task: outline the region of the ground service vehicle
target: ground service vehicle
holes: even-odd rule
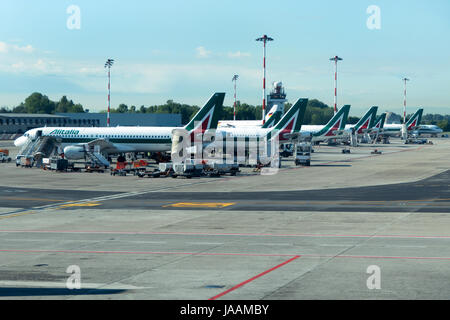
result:
[[[295,164],[297,165],[310,166],[311,155],[312,149],[312,143],[303,142],[295,145],[295,153],[294,151],[295,157]]]

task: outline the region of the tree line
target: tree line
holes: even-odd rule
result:
[[[64,96],[58,101],[54,101],[50,100],[47,96],[37,92],[35,92],[26,98],[24,102],[17,106],[11,109],[4,107],[0,108],[0,113],[6,113],[10,112],[17,113],[27,113],[44,114],[67,113],[81,113],[85,112],[81,104],[76,104],[71,100]]]
[[[182,118],[182,123],[185,124],[189,122],[199,109],[199,107],[175,102],[172,100],[168,100],[164,105],[155,105],[147,107],[143,105],[138,108],[134,106],[129,107],[125,104],[121,104],[116,108],[111,108],[110,113],[174,113],[181,114]],[[317,99],[308,100],[307,108],[305,114],[305,124],[322,124],[327,122],[332,117],[334,113],[332,108]],[[255,106],[237,101],[236,106],[236,120],[254,120],[262,118],[262,106],[260,105]],[[224,120],[232,120],[233,118],[234,108],[231,106],[223,106],[219,119]],[[355,123],[360,119],[356,117],[349,117],[349,123]],[[287,112],[292,105],[291,103],[285,103],[285,112]],[[100,112],[107,112],[104,110]]]
[[[422,122],[425,124],[429,124],[436,125],[442,129],[446,132],[450,131],[450,115],[431,114],[427,114],[422,117]]]
[[[22,113],[52,114],[59,113],[80,113],[87,112],[80,103],[75,103],[64,95],[59,101],[52,101],[45,95],[38,92],[34,92],[29,96],[19,105],[11,109],[6,107],[0,107],[0,113],[9,113],[7,112]],[[168,100],[165,104],[159,105],[143,106],[137,107],[133,105],[129,106],[123,103],[116,108],[111,108],[112,113],[169,113],[181,114],[183,124],[188,123],[190,119],[194,116],[199,109],[199,106],[179,103],[172,100]],[[304,123],[307,124],[319,125],[328,122],[334,114],[333,108],[322,102],[316,99],[308,100]],[[254,120],[262,118],[262,105],[255,106],[237,101],[236,110],[237,120]],[[445,131],[450,131],[450,115],[431,114],[427,114],[422,117],[422,124],[435,124]],[[233,120],[233,107],[229,106],[224,106],[220,115],[220,119],[229,120]],[[348,124],[354,124],[360,119],[349,115]],[[285,112],[293,105],[291,103],[285,103]],[[100,112],[106,112],[106,109]]]

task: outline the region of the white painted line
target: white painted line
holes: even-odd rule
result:
[[[29,287],[38,288],[67,288],[65,281],[60,282],[38,281],[10,281],[4,280],[0,282],[0,287],[31,288]],[[140,287],[118,283],[107,284],[95,283],[83,283],[81,280],[81,289],[105,289],[126,290],[130,290],[147,289],[152,287]],[[72,289],[75,291],[77,289]]]
[[[187,242],[187,244],[198,245],[222,245],[225,243],[211,242]]]

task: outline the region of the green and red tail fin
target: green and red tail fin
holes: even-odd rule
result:
[[[373,126],[372,127],[373,130],[382,130],[384,126],[386,117],[386,112],[384,112],[377,118]]]
[[[282,112],[280,111],[276,111],[271,114],[262,126],[261,128],[270,128],[276,125],[280,120],[282,116]]]
[[[225,93],[214,93],[211,97],[206,103],[189,122],[189,123],[183,128],[189,132],[199,132],[203,133],[209,129],[216,129],[219,119],[223,104]]]
[[[377,106],[372,106],[366,113],[355,125],[354,127],[355,131],[355,133],[360,134],[362,134],[370,130],[374,124],[375,123],[376,115],[378,108]]]
[[[318,132],[313,134],[313,136],[318,137],[318,136],[331,137],[336,136],[336,132],[334,131],[340,131],[344,130],[347,120],[350,108],[350,105],[344,105],[329,121],[324,127],[323,129]]]
[[[292,134],[300,132],[301,126],[303,123],[308,99],[304,98],[299,98],[294,104],[275,126],[268,132],[267,136],[268,140],[269,140],[278,134],[279,141],[289,140]]]
[[[422,117],[423,111],[422,107],[421,109],[418,109],[412,117],[408,120],[406,124],[407,130],[414,130],[420,125]]]

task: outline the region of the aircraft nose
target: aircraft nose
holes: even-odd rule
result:
[[[22,136],[14,140],[14,144],[16,147],[20,147],[24,145],[27,142],[28,138],[24,136]]]

